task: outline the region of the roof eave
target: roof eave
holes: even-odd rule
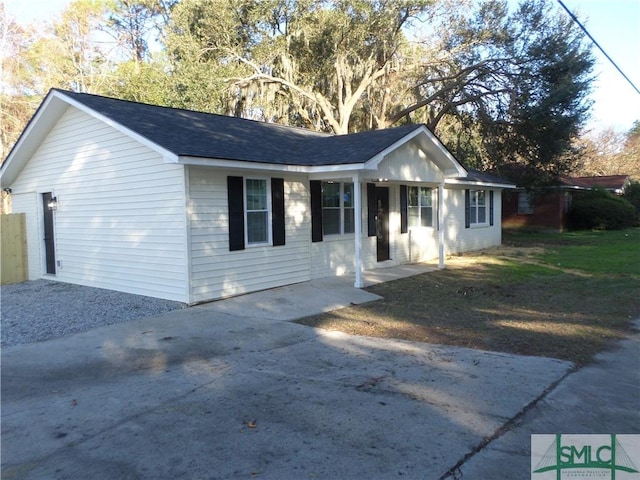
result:
[[[455,178],[447,178],[444,183],[448,185],[473,186],[478,186],[494,188],[509,189],[515,189],[518,187],[514,184],[506,183],[490,182],[486,182],[475,180],[470,180]]]
[[[189,156],[179,156],[176,163],[187,165],[213,167],[234,169],[251,170],[274,171],[278,172],[312,174],[343,172],[350,172],[362,170],[366,170],[365,165],[361,163],[323,165],[319,166],[269,163],[243,160],[201,157]]]

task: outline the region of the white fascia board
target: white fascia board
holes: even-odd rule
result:
[[[340,180],[349,182],[353,181],[355,175],[361,180],[362,180],[368,176],[363,172],[369,172],[361,168],[355,168],[350,170],[344,170],[328,171],[316,173],[309,173],[309,180]],[[371,172],[370,176],[373,177],[375,176],[375,171],[370,171]]]
[[[167,163],[178,163],[179,156],[154,142],[117,122],[116,122],[92,109],[60,92],[54,91],[53,96],[59,96],[70,105],[97,119],[152,150],[160,154]]]
[[[453,179],[445,179],[445,184],[453,186],[473,186],[486,187],[508,189],[517,189],[516,185],[512,184],[503,183],[485,182],[469,180]]]
[[[234,169],[247,170],[258,170],[274,172],[299,173],[314,175],[331,174],[339,173],[344,175],[348,172],[364,169],[364,164],[329,165],[323,166],[308,166],[284,164],[279,164],[234,160],[183,156],[179,156],[177,163],[189,165]]]

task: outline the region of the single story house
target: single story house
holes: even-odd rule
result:
[[[49,92],[0,169],[2,187],[11,190],[13,213],[26,213],[29,280],[43,278],[179,301],[192,304],[328,276],[354,274],[356,287],[362,287],[362,271],[434,259],[443,267],[445,255],[501,244],[501,190],[513,187],[504,180],[464,169],[424,125],[410,125],[397,128],[344,135],[332,135],[233,117],[150,105],[54,89]]]
[[[601,187],[616,195],[622,195],[630,182],[630,177],[626,175],[616,175],[612,176],[561,177],[557,186],[550,187],[534,195],[523,189],[516,189],[505,194],[502,198],[503,228],[526,228],[530,227],[548,229],[561,232],[567,229],[568,214],[571,208],[572,202],[575,195],[590,190],[595,187]]]

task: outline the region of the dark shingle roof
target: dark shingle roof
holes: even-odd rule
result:
[[[214,114],[143,104],[94,95],[57,90],[63,94],[135,132],[178,156],[188,156],[217,159],[246,161],[288,165],[310,166],[339,165],[365,162],[422,125],[416,125],[344,135],[330,135],[303,129]]]
[[[629,178],[629,175],[612,175],[610,176],[594,176],[572,177],[563,179],[563,183],[567,185],[579,186],[586,188],[601,187],[607,189],[623,189]]]

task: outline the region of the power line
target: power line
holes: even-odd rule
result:
[[[627,76],[614,61],[606,52],[583,25],[571,11],[565,5],[562,0],[558,0],[559,3],[572,19],[583,31],[593,43],[604,55],[609,61],[627,81],[634,89],[640,95],[640,90]]]

